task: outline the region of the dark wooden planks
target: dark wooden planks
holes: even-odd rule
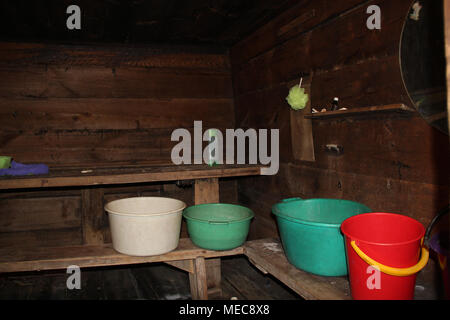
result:
[[[0,233],[9,232],[15,232],[39,230],[65,228],[73,228],[80,227],[80,219],[81,205],[79,197],[71,196],[59,197],[30,198],[26,199],[20,198],[0,199]]]
[[[141,295],[141,299],[164,300],[191,300],[189,281],[186,272],[161,264],[150,264],[152,265],[138,266],[140,265],[134,266],[130,269],[131,274],[135,279],[137,288]]]
[[[178,128],[191,128],[196,120],[204,120],[203,126],[221,127],[226,123],[233,123],[233,105],[230,99],[201,99],[179,98],[155,99],[134,99],[94,98],[92,99],[16,99],[0,100],[0,125],[3,131],[25,131],[38,132],[42,130],[50,131],[101,130],[124,130]],[[167,138],[170,142],[170,133]],[[123,113],[125,107],[127,112]]]
[[[230,75],[226,72],[209,73],[196,70],[158,69],[132,68],[114,68],[75,66],[70,67],[48,66],[41,66],[27,66],[23,68],[13,67],[0,67],[0,72],[3,76],[0,80],[0,98],[7,98],[136,98],[230,98],[232,94],[230,79]]]
[[[311,98],[314,107],[329,107],[334,96],[340,97],[340,103],[341,107],[354,108],[396,103],[402,103],[408,106],[413,107],[408,97],[401,78],[401,73],[397,54],[388,56],[382,56],[375,59],[367,59],[353,64],[349,64],[328,70],[314,75]]]
[[[31,193],[27,195],[5,192],[1,192],[0,197],[0,245],[3,247],[28,247],[39,246],[44,247],[53,246],[76,245],[81,244],[81,200],[79,192],[70,192],[50,194],[41,192]]]
[[[239,299],[252,300],[270,300],[274,299],[281,300],[296,300],[301,298],[281,283],[269,275],[263,274],[244,257],[236,257],[227,257],[222,259],[222,274],[223,272],[222,285],[227,299],[231,298],[230,294],[232,294]]]
[[[361,3],[361,0],[341,0],[332,2],[324,0],[315,1],[313,2],[304,0],[298,2],[298,4],[291,9],[284,12],[235,45],[231,50],[232,64],[239,65],[245,63],[249,60],[302,33],[338,15],[346,9],[349,9]]]
[[[279,173],[276,178],[268,179],[266,177],[250,178],[242,180],[239,190],[241,190],[240,198],[243,204],[255,209],[258,214],[253,224],[257,224],[261,221],[267,222],[272,227],[271,231],[265,230],[268,234],[276,234],[277,230],[274,217],[271,213],[271,206],[282,199],[298,196],[305,199],[318,197],[327,198],[347,199],[364,203],[374,211],[390,212],[408,215],[420,221],[424,226],[428,225],[436,213],[448,203],[448,185],[440,185],[406,181],[392,177],[374,176],[336,171],[331,169],[325,170],[303,165],[287,164],[281,164]],[[270,194],[266,190],[273,190]],[[251,226],[258,229],[260,226]]]
[[[229,61],[220,49],[191,46],[157,46],[153,45],[141,46],[126,46],[100,45],[96,46],[88,45],[58,45],[42,43],[32,43],[0,42],[0,64],[5,65],[59,65],[80,66],[125,67],[158,68],[178,68],[212,70],[225,70],[229,69]]]
[[[276,177],[245,178],[239,181],[239,200],[257,212],[250,234],[251,238],[273,236],[277,234],[276,222],[270,214],[270,208],[278,200],[293,196],[347,198],[365,203],[377,210],[399,212],[415,217],[426,225],[438,208],[448,201],[448,164],[450,154],[447,137],[427,125],[416,113],[404,114],[373,114],[314,120],[313,129],[315,161],[307,162],[295,159],[291,141],[300,138],[293,135],[289,120],[290,109],[285,100],[291,83],[300,77],[311,76],[311,105],[317,109],[329,108],[333,97],[339,96],[341,107],[347,107],[350,111],[375,105],[403,103],[407,108],[412,106],[403,84],[399,62],[400,35],[411,1],[334,1],[325,5],[323,1],[301,2],[234,46],[231,51],[237,127],[280,128],[280,171]],[[368,15],[365,10],[372,4],[380,5],[382,13],[382,29],[370,31],[365,25]],[[328,144],[343,146],[343,153],[339,155],[327,152]]]
[[[378,4],[388,16],[383,18],[384,25],[380,31],[370,32],[365,25],[367,17],[366,10],[367,6],[359,6],[343,14],[337,19],[311,29],[297,37],[289,40],[278,45],[274,43],[272,49],[240,65],[232,60],[235,89],[238,95],[252,91],[267,88],[282,81],[289,81],[311,71],[319,74],[330,70],[338,70],[346,65],[357,65],[369,60],[375,60],[392,56],[398,56],[399,37],[403,24],[403,20],[409,7],[402,1],[384,1]],[[397,82],[402,85],[401,77],[391,78],[389,82]],[[240,51],[235,47],[235,59],[239,60]],[[351,87],[347,81],[340,82]],[[342,3],[342,10],[346,7]],[[381,66],[387,62],[380,62]],[[358,45],[353,45],[356,40]],[[404,14],[398,14],[403,10]]]
[[[94,130],[66,130],[48,131],[44,128],[39,131],[4,131],[0,138],[3,154],[13,157],[19,163],[45,163],[50,166],[78,166],[82,165],[91,166],[100,163],[126,162],[131,163],[146,161],[162,161],[169,162],[171,149],[176,143],[170,141],[172,130],[168,129]]]
[[[3,154],[11,155],[19,162],[45,162],[49,164],[67,164],[109,162],[129,162],[147,160],[170,160],[170,151],[174,144],[170,140],[172,130],[179,128],[192,128],[194,120],[202,120],[204,126],[220,128],[233,127],[234,119],[231,79],[228,56],[222,52],[185,48],[157,46],[131,48],[123,46],[71,46],[28,43],[0,43],[0,127],[0,147]]]
[[[67,246],[80,245],[82,242],[82,232],[81,227],[67,227],[69,228],[47,229],[13,232],[4,232],[0,233],[0,246],[3,247],[15,248],[24,247],[30,248],[41,247]]]

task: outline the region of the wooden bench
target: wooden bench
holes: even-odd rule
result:
[[[85,203],[82,213],[83,245],[79,246],[16,248],[0,248],[0,272],[28,271],[66,268],[72,264],[85,267],[128,264],[150,262],[165,262],[181,269],[189,272],[191,287],[192,299],[207,299],[209,294],[221,294],[220,282],[221,278],[220,257],[243,253],[243,247],[228,251],[210,251],[197,248],[187,239],[181,239],[178,249],[168,254],[154,257],[132,257],[120,254],[114,251],[111,245],[103,242],[102,230],[96,227],[98,217],[104,213],[101,201],[101,194],[91,186],[110,185],[122,185],[152,182],[165,182],[183,180],[194,180],[194,204],[219,202],[219,178],[257,175],[261,175],[261,166],[255,165],[229,165],[223,166],[191,165],[176,166],[135,164],[116,167],[90,167],[50,168],[50,174],[40,176],[0,177],[0,190],[28,190],[38,188],[76,187],[81,188],[82,202]]]
[[[30,248],[26,249],[6,248],[0,250],[0,273],[12,272],[66,269],[73,264],[81,268],[161,262],[166,263],[189,273],[192,299],[208,299],[208,294],[215,293],[208,289],[208,281],[207,276],[212,267],[219,271],[218,275],[213,272],[210,276],[220,277],[220,257],[239,255],[246,255],[252,264],[265,274],[270,273],[305,299],[326,299],[333,300],[350,299],[350,294],[348,281],[342,277],[333,278],[316,276],[300,270],[291,265],[286,258],[279,240],[275,239],[263,239],[246,242],[243,246],[228,251],[215,251],[198,248],[188,238],[180,239],[178,249],[163,255],[140,257],[129,256],[116,252],[110,244],[99,246],[83,246],[44,248]],[[212,262],[209,269],[207,269],[207,262]]]
[[[190,281],[192,299],[208,299],[208,294],[214,293],[217,294],[220,286],[208,291],[208,271],[210,277],[218,277],[220,285],[220,257],[243,254],[244,250],[242,246],[232,250],[224,251],[212,251],[199,248],[192,244],[189,238],[180,239],[178,249],[163,255],[140,257],[130,256],[119,253],[113,249],[111,244],[107,244],[98,246],[84,246],[41,248],[28,248],[24,249],[8,248],[0,250],[0,273],[11,272],[36,271],[66,269],[71,265],[75,265],[81,268],[90,267],[111,266],[163,262],[188,272]],[[207,270],[207,262],[211,262],[209,270]],[[211,272],[212,271],[218,271],[218,274]]]

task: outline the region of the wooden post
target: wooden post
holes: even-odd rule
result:
[[[192,300],[199,300],[199,298],[197,286],[197,278],[195,273],[189,273],[189,277],[191,296]],[[195,271],[195,266],[194,269]]]
[[[207,278],[206,269],[205,259],[203,257],[199,257],[195,259],[195,273],[194,273],[196,281],[196,285],[198,297],[199,300],[207,300],[208,298]]]
[[[195,182],[195,192],[194,196],[195,200],[195,204],[215,203],[219,203],[219,183],[218,178],[212,178],[210,179],[197,179]],[[206,260],[206,268],[207,280],[208,294],[217,296],[215,295],[222,296],[221,283],[221,267],[220,258],[216,259],[210,259]]]
[[[189,274],[190,288],[191,292],[191,296],[193,300],[208,300],[208,295],[207,278],[205,258],[203,257],[197,257],[193,262],[193,272]]]
[[[206,262],[207,285],[208,289],[208,293],[209,297],[218,297],[218,298],[222,296],[221,281],[221,258],[214,258],[212,259],[207,259]]]
[[[445,39],[445,43],[447,62],[447,101],[448,117],[448,121],[449,129],[450,131],[450,2],[448,1],[444,1],[444,7]]]
[[[445,45],[447,65],[447,111],[448,125],[449,133],[450,131],[450,1],[444,1],[444,18],[445,40]],[[450,198],[450,194],[449,192],[449,196]]]
[[[219,202],[219,187],[218,178],[213,178],[209,179],[197,179],[195,182],[195,204],[215,203]]]
[[[82,212],[82,224],[83,240],[83,244],[90,245],[99,245],[104,243],[103,224],[103,215],[104,211],[103,204],[103,189],[99,188],[89,188],[81,190]]]
[[[302,161],[307,161],[314,162],[315,160],[313,135],[312,124],[312,120],[305,118],[305,115],[311,114],[312,107],[311,106],[311,77],[303,78],[302,87],[309,96],[310,97],[305,108],[302,110],[296,110],[290,109],[291,140],[293,156],[295,160]],[[289,90],[293,86],[298,84],[298,81],[288,83]],[[287,104],[285,108],[290,108]]]

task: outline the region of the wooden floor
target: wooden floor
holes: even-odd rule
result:
[[[111,300],[139,299],[162,300],[191,300],[187,273],[162,263],[120,267],[91,268],[82,270],[81,277],[81,290],[70,290],[66,288],[66,280],[69,275],[62,271],[8,274],[0,275],[0,299],[41,300],[66,300],[70,299]],[[245,257],[229,257],[222,259],[222,279],[223,299],[230,300],[233,296],[240,300],[290,300],[301,299],[298,295],[269,275],[264,275],[251,265]]]

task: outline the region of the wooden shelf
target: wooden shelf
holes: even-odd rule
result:
[[[412,113],[416,111],[416,110],[409,107],[403,104],[390,104],[392,105],[387,105],[366,107],[350,109],[349,110],[335,111],[320,112],[306,115],[305,118],[310,119],[323,119],[339,117],[346,117],[351,116],[362,115],[372,113]]]
[[[143,166],[131,165],[133,166],[84,168],[56,168],[50,167],[50,174],[46,175],[13,177],[0,177],[0,189],[16,189],[50,187],[64,187],[85,186],[138,183],[151,182],[201,179],[244,176],[256,175],[260,175],[262,166],[258,165],[220,165],[211,167],[207,165],[199,165]]]
[[[142,257],[130,256],[119,253],[113,249],[111,244],[99,246],[74,246],[70,247],[36,248],[9,248],[0,250],[0,273],[5,272],[16,272],[65,269],[71,265],[76,265],[80,267],[97,267],[104,266],[136,264],[158,262],[166,262],[195,259],[198,257],[209,258],[215,258],[234,255],[239,255],[244,253],[243,247],[239,247],[231,250],[223,251],[215,251],[203,249],[196,246],[187,238],[182,238],[177,249],[166,254],[154,256]]]
[[[346,277],[323,277],[314,275],[298,269],[288,262],[281,244],[278,239],[263,239],[247,242],[244,246],[245,254],[254,265],[264,273],[269,273],[289,287],[294,291],[305,299],[310,300],[346,300],[351,299],[349,283]]]
[[[251,263],[264,273],[269,273],[282,282],[306,300],[347,300],[352,299],[348,277],[324,277],[315,275],[298,269],[288,262],[283,249],[282,245],[278,239],[259,239],[261,240],[250,241],[244,244],[245,254]],[[436,279],[440,276],[436,273],[437,267],[431,258],[427,265],[417,276],[415,294],[415,299],[420,300],[435,300],[439,297],[438,293],[439,291]]]

